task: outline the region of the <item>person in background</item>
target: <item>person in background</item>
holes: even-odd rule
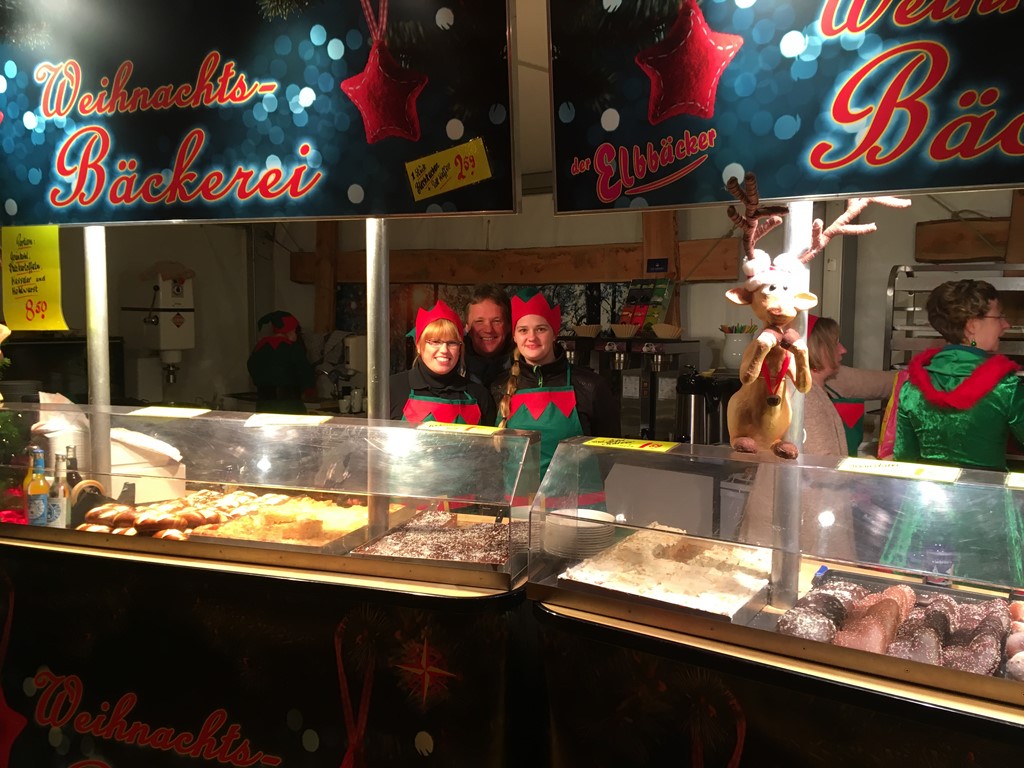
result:
[[[258,320],[258,329],[270,325],[269,333],[257,341],[247,361],[247,369],[257,391],[256,412],[303,414],[307,412],[302,396],[304,391],[315,384],[315,371],[308,358],[299,323],[295,315],[280,310],[266,314]]]
[[[846,350],[839,339],[839,326],[835,319],[808,315],[808,352],[813,386],[804,398],[804,439],[802,452],[830,456],[856,455],[863,438],[864,400],[887,400],[893,387],[895,372],[852,368],[841,364]]]
[[[556,341],[561,322],[560,305],[551,306],[542,294],[536,293],[528,297],[516,296],[510,300],[514,347],[510,372],[491,387],[499,407],[499,426],[541,432],[540,475],[544,475],[557,445],[563,439],[581,435],[608,437],[620,437],[620,404],[606,381],[594,372],[568,363],[564,350]]]
[[[465,363],[469,377],[487,387],[509,370],[513,345],[512,338],[510,301],[506,293],[500,286],[492,284],[480,284],[473,287],[466,310]]]
[[[482,385],[467,378],[462,356],[463,342],[463,328],[460,318],[445,302],[439,300],[429,312],[421,308],[417,312],[414,336],[417,355],[410,369],[393,375],[390,380],[390,418],[418,424],[425,421],[492,425],[496,417],[496,408],[488,390]]]
[[[909,362],[909,381],[901,388],[897,412],[897,427],[894,455],[895,460],[932,463],[1006,471],[1006,444],[1010,432],[1019,440],[1024,440],[1024,391],[1016,374],[1020,367],[998,352],[1001,336],[1010,326],[1003,313],[996,289],[984,280],[962,280],[945,282],[931,292],[926,305],[929,321],[947,343],[944,347],[925,350]]]
[[[929,322],[948,344],[913,356],[908,366],[909,379],[899,391],[894,456],[897,461],[920,462],[1005,472],[1008,436],[1024,442],[1024,390],[1016,373],[1020,367],[999,352],[1000,338],[1009,327],[996,288],[986,281],[966,279],[946,282],[932,290],[926,304]],[[940,483],[920,483],[920,498],[908,500],[902,507],[882,553],[882,563],[947,572],[947,565],[956,576],[1024,587],[1024,567],[1021,559],[1024,546],[1024,527],[1010,491],[996,492],[992,487],[963,485],[955,495]]]
[[[813,387],[804,395],[804,437],[800,454],[839,457],[856,454],[863,432],[864,399],[888,399],[896,373],[849,368],[840,363],[846,350],[839,340],[839,327],[835,320],[808,314],[807,342]],[[830,559],[853,561],[871,561],[872,534],[860,532],[860,528],[871,525],[869,521],[885,512],[875,507],[866,494],[850,497],[839,489],[827,486],[823,473],[808,472],[802,484],[800,498],[801,531],[800,546],[803,553]],[[740,541],[771,546],[774,538],[772,529],[775,499],[775,470],[770,466],[758,468],[748,496],[739,530]],[[852,439],[847,431],[846,417],[860,415],[859,428]],[[884,540],[884,533],[874,535],[873,556],[876,560],[881,548],[878,539]],[[853,486],[844,474],[844,491]],[[891,522],[889,515],[883,515],[884,522]]]

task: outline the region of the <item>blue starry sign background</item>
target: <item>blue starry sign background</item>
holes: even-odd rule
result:
[[[392,76],[426,78],[422,89],[405,99],[398,93],[400,130],[370,135],[360,108],[340,85],[367,69],[372,44],[366,9],[378,13],[380,0],[60,0],[6,0],[0,4],[0,225],[348,217],[514,211],[515,205],[508,50],[508,9],[503,0],[390,0],[386,6],[386,44]],[[404,164],[480,138],[492,176],[477,183],[415,203]],[[121,92],[129,94],[145,88],[154,99],[134,109],[108,108]],[[199,92],[210,98],[169,103],[168,94]],[[365,94],[364,106],[381,109],[373,92]]]
[[[782,199],[845,197],[862,193],[1019,186],[1024,180],[1024,88],[1018,59],[1024,28],[1020,0],[585,0],[549,0],[557,212],[692,205],[730,200],[724,181],[754,171],[763,197]]]

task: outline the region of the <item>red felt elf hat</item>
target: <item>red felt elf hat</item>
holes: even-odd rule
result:
[[[557,336],[560,329],[561,321],[560,304],[550,305],[545,297],[540,292],[536,292],[525,299],[522,294],[513,296],[511,300],[511,316],[513,327],[518,323],[521,318],[527,315],[537,315],[543,317],[549,324]]]
[[[459,338],[463,337],[464,331],[462,321],[456,313],[444,301],[440,300],[430,310],[418,309],[415,326],[414,342],[418,343],[423,330],[433,321],[441,319],[447,319],[455,324]]]
[[[813,329],[819,318],[819,316],[808,313],[807,316],[807,336],[811,336],[810,335]]]

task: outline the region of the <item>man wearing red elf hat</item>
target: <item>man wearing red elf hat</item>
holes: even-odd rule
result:
[[[545,472],[557,445],[563,439],[580,435],[615,437],[621,435],[619,403],[605,380],[591,370],[568,364],[563,348],[556,341],[561,322],[560,305],[551,306],[541,293],[526,296],[517,294],[511,301],[514,348],[512,368],[507,376],[499,380],[492,391],[499,402],[500,418],[499,426],[539,431],[541,435],[541,476]]]
[[[496,417],[496,408],[488,390],[482,385],[467,379],[463,356],[463,327],[460,318],[445,302],[439,301],[428,311],[420,308],[417,313],[414,334],[417,356],[409,370],[395,374],[389,379],[391,419],[403,420],[418,424],[425,421],[492,425]]]

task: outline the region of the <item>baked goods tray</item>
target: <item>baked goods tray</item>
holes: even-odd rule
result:
[[[768,584],[749,597],[747,601],[732,614],[720,613],[647,597],[632,592],[599,586],[558,576],[557,587],[602,599],[612,599],[618,602],[638,605],[676,612],[698,618],[743,625],[749,625],[768,603],[769,589]]]
[[[347,554],[353,549],[366,543],[368,539],[368,527],[364,526],[337,538],[325,540],[322,544],[313,544],[295,543],[287,541],[267,541],[234,537],[206,535],[194,531],[187,540],[207,544],[218,544],[236,547],[263,549],[278,551],[340,555]]]
[[[459,548],[459,540],[448,541],[449,535],[461,529],[467,531],[478,526],[500,525],[492,514],[482,515],[462,510],[450,513],[434,510],[429,510],[421,515],[450,515],[452,519],[458,521],[456,525],[428,526],[410,529],[406,526],[415,524],[415,519],[411,519],[405,524],[359,544],[348,553],[353,558],[405,564],[418,563],[437,565],[465,570],[517,571],[526,564],[527,552],[526,536],[528,521],[506,521],[503,525],[507,532],[504,542],[492,541],[488,542],[474,541],[469,545],[478,548],[484,544],[491,546],[502,543],[507,554],[504,560],[499,562],[483,560],[457,559],[440,555],[426,554],[432,549]],[[395,543],[398,549],[407,549],[407,555],[401,552],[387,553],[354,551],[359,547],[369,548],[384,541],[390,537],[407,538],[405,543]],[[518,541],[510,528],[514,525],[521,528],[522,540]],[[441,537],[432,547],[429,539],[435,536]]]
[[[917,596],[917,605],[927,605],[933,597],[943,594],[953,597],[959,601],[972,602],[981,602],[999,597],[1008,600],[1020,598],[1005,591],[988,590],[984,592],[975,592],[927,583],[914,578],[896,580],[864,573],[832,569],[822,566],[812,579],[812,588],[818,588],[836,581],[844,581],[854,583],[869,589],[873,592],[879,592],[888,587],[903,583],[911,587]]]

